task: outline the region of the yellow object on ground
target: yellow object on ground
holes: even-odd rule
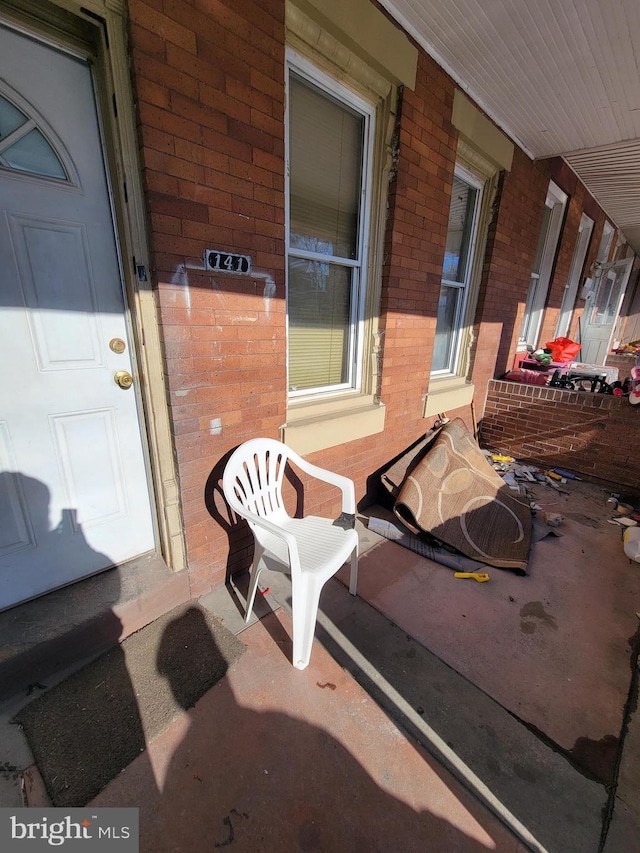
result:
[[[496,454],[490,455],[491,461],[498,462],[513,462],[515,461],[513,457],[506,455]]]
[[[488,573],[474,572],[455,572],[454,575],[455,578],[472,578],[479,582],[485,582],[490,580],[490,577]]]

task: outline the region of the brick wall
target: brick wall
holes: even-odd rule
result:
[[[139,125],[140,151],[148,212],[153,269],[165,350],[165,369],[177,457],[192,594],[198,596],[224,577],[229,552],[235,562],[247,561],[249,538],[242,529],[230,546],[224,508],[210,487],[205,498],[209,475],[229,450],[248,437],[278,434],[278,427],[285,419],[284,228],[284,1],[244,0],[190,4],[177,0],[130,0],[130,41]],[[254,277],[212,276],[188,267],[199,267],[205,247],[252,255]]]
[[[415,91],[404,90],[398,129],[398,167],[389,194],[389,217],[385,246],[384,285],[381,304],[381,328],[384,333],[384,352],[382,382],[382,398],[388,406],[393,428],[406,434],[405,418],[409,417],[414,425],[421,416],[424,397],[428,387],[455,161],[456,132],[450,122],[454,88],[452,81],[426,55],[420,54]]]
[[[230,450],[247,438],[261,435],[275,437],[286,420],[285,209],[284,180],[284,0],[197,0],[193,5],[179,0],[130,0],[130,48],[152,256],[152,279],[157,295],[165,359],[164,365],[177,460],[192,594],[198,596],[223,580],[227,572],[247,566],[252,544],[246,528],[231,525],[218,485]],[[435,62],[420,51],[415,91],[404,90],[397,125],[397,162],[389,188],[380,315],[383,346],[380,382],[386,417],[385,433],[351,442],[345,435],[341,444],[313,455],[313,462],[353,478],[359,501],[374,496],[375,471],[422,435],[433,421],[421,417],[428,387],[457,139],[451,120],[454,84]],[[473,370],[479,404],[489,379],[505,370],[514,350],[537,243],[550,167],[516,151],[512,171],[503,178],[499,210],[492,226],[477,315]],[[215,276],[200,269],[205,247],[252,256],[254,274],[247,277]],[[331,515],[339,510],[338,496],[316,484],[305,496],[305,511]],[[472,426],[469,408],[447,414],[462,417]]]
[[[173,0],[130,0],[130,41],[139,126],[140,152],[147,202],[153,266],[165,352],[165,369],[177,457],[192,594],[198,596],[223,580],[226,573],[247,566],[252,538],[229,523],[218,481],[230,451],[245,439],[259,435],[277,437],[286,417],[286,324],[284,294],[284,2],[228,1],[190,5]],[[381,309],[384,350],[380,381],[387,416],[385,434],[345,443],[313,455],[313,462],[346,474],[355,481],[358,499],[366,499],[372,473],[424,433],[432,423],[421,418],[427,391],[455,155],[456,134],[450,122],[454,84],[430,58],[421,54],[415,92],[405,91],[398,126],[399,159],[390,190]],[[198,270],[205,247],[252,255],[255,276],[234,278],[211,275]],[[305,512],[337,514],[340,497],[318,485],[305,492]],[[293,508],[296,496],[290,488],[288,498]]]
[[[568,391],[501,381],[490,381],[488,389],[484,418],[481,427],[481,445],[502,451],[522,460],[529,460],[543,465],[564,467],[577,473],[637,488],[640,484],[640,458],[634,441],[640,426],[640,407],[631,406],[627,399],[605,395]]]
[[[507,371],[511,366],[523,317],[523,312],[534,262],[548,184],[548,166],[544,163],[533,163],[521,150],[515,149],[511,173],[505,173],[497,198],[498,212],[490,226],[482,280],[476,314],[472,378],[476,386],[480,415],[488,380]]]

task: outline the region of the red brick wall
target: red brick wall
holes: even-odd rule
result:
[[[286,417],[286,344],[284,230],[284,0],[130,0],[130,43],[153,268],[165,354],[165,370],[181,492],[192,595],[201,595],[248,561],[252,542],[245,529],[231,526],[217,485],[227,456],[242,440],[259,435],[277,437]],[[456,132],[451,124],[454,84],[431,59],[420,52],[415,90],[403,93],[397,129],[398,159],[389,189],[380,318],[383,346],[380,380],[386,415],[385,433],[352,442],[345,435],[338,446],[313,455],[314,462],[352,477],[359,500],[366,497],[376,470],[423,434],[433,421],[421,418],[429,377],[456,148]],[[513,355],[536,246],[548,179],[548,165],[533,163],[516,150],[512,171],[503,178],[500,209],[492,227],[478,311],[473,376],[481,401],[488,379],[504,371]],[[245,277],[209,274],[199,269],[205,247],[251,255],[255,274]],[[305,511],[330,515],[338,512],[338,496],[316,485],[305,496]],[[471,424],[470,409],[449,413]]]
[[[153,265],[165,351],[165,368],[178,465],[192,593],[197,596],[223,580],[226,572],[247,565],[251,541],[244,531],[232,531],[216,485],[229,451],[246,438],[261,435],[277,437],[286,417],[286,373],[284,275],[284,2],[229,1],[188,4],[173,0],[133,0],[130,4],[133,70],[139,122],[140,151],[147,201]],[[366,495],[369,475],[425,432],[431,423],[422,419],[424,396],[427,390],[455,154],[455,133],[450,121],[454,89],[452,81],[426,56],[421,54],[415,92],[405,91],[398,125],[399,161],[390,192],[381,314],[384,348],[380,383],[387,416],[385,434],[343,444],[314,455],[314,461],[354,478],[359,499]],[[252,255],[256,276],[231,278],[197,271],[206,247]],[[305,512],[337,513],[338,496],[314,485],[305,496]],[[270,278],[276,286],[272,299],[264,296]]]
[[[224,577],[230,545],[222,518],[214,522],[204,500],[208,476],[225,452],[246,438],[262,434],[276,436],[285,416],[284,248],[284,1],[276,0],[185,3],[181,0],[130,0],[130,40],[139,123],[140,153],[146,194],[153,265],[165,351],[165,369],[178,465],[192,593],[198,596]],[[251,255],[256,276],[248,277],[218,276],[180,267],[199,266],[206,247]],[[241,542],[235,541],[233,551],[237,559],[247,558]]]
[[[381,328],[384,333],[384,354],[382,384],[382,398],[388,406],[393,428],[406,433],[405,417],[415,425],[419,419],[428,386],[455,161],[456,133],[450,122],[454,88],[453,83],[429,58],[420,54],[415,92],[404,89],[398,132],[399,146],[397,172],[389,190],[389,217],[385,247],[384,284],[381,306]]]
[[[476,314],[476,338],[472,374],[477,393],[480,416],[488,380],[505,372],[511,367],[521,326],[530,277],[534,262],[548,184],[548,165],[533,163],[523,152],[515,149],[511,173],[505,173],[497,200],[499,204],[498,213],[490,227],[482,281]]]
[[[559,466],[587,476],[635,487],[640,486],[640,457],[633,442],[640,426],[640,407],[632,407],[627,399],[604,395],[554,389],[501,381],[493,381],[489,383],[481,436],[481,445],[502,451],[522,460],[530,460],[548,467]]]

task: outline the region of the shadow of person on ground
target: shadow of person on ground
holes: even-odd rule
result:
[[[335,694],[336,685],[316,683],[313,671],[299,672],[267,657],[257,647],[248,652],[234,669],[232,676],[221,679],[192,709],[185,689],[191,666],[200,667],[204,660],[218,666],[222,654],[201,614],[189,609],[180,619],[191,619],[193,643],[186,660],[175,658],[171,636],[180,626],[169,626],[158,651],[157,667],[169,679],[175,698],[188,712],[150,747],[160,795],[151,784],[147,790],[146,768],[137,761],[93,803],[97,806],[140,806],[141,852],[158,853],[232,848],[236,851],[278,853],[289,851],[421,851],[485,853],[489,849],[516,852],[518,843],[511,837],[494,842],[482,826],[482,810],[470,801],[465,804],[445,793],[456,806],[456,819],[469,830],[469,835],[438,815],[415,809],[383,789],[385,771],[378,783],[332,733],[295,717],[295,695],[301,690],[301,680],[310,678],[320,701],[333,709],[330,716],[353,713],[353,700]],[[292,714],[244,707],[236,700],[235,689],[267,707],[283,700],[272,692],[286,690],[292,705]],[[252,694],[252,682],[259,681],[265,691],[263,672],[257,677],[253,668],[273,667],[274,671],[262,700]],[[390,734],[380,746],[393,762],[394,734]],[[336,719],[333,728],[354,725],[347,719]],[[422,792],[415,791],[415,802],[424,801]],[[442,802],[434,798],[434,809],[442,810]],[[435,776],[441,794],[445,788]]]
[[[123,625],[113,609],[121,597],[120,569],[111,567],[97,577],[77,582],[1,613],[1,634],[5,648],[14,642],[26,650],[16,656],[13,685],[5,685],[16,705],[19,694],[32,697],[14,718],[23,729],[53,806],[81,807],[94,797],[105,785],[146,748],[136,695],[119,642]],[[0,510],[22,510],[14,531],[4,514],[7,533],[30,538],[34,562],[25,568],[31,575],[23,583],[23,595],[36,595],[41,574],[45,569],[54,576],[59,566],[63,578],[66,561],[71,561],[86,576],[113,565],[113,559],[89,546],[74,509],[63,509],[59,519],[50,520],[50,491],[44,483],[21,473],[5,471],[0,474]],[[12,572],[18,570],[19,549],[0,561],[0,575],[5,591],[2,603],[7,604]],[[60,682],[63,661],[85,662],[111,645],[111,649]],[[64,633],[53,630],[45,656],[35,646],[57,623],[69,627]],[[91,645],[82,625],[88,614],[93,614]],[[91,599],[99,592],[99,609]]]

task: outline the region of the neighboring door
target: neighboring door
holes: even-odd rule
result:
[[[591,294],[586,300],[584,313],[581,319],[581,341],[582,345],[580,357],[583,362],[594,364],[604,364],[609,351],[615,325],[624,296],[633,261],[632,257],[623,260],[603,265],[597,274]]]
[[[2,355],[0,422],[0,610],[132,558],[155,547],[154,527],[136,389],[120,387],[113,379],[117,370],[136,375],[127,324],[120,269],[91,73],[87,62],[0,26],[0,351]]]
[[[594,225],[593,220],[584,213],[582,217],[569,275],[565,288],[558,321],[556,328],[555,337],[568,336],[579,284],[581,279],[586,255]]]

